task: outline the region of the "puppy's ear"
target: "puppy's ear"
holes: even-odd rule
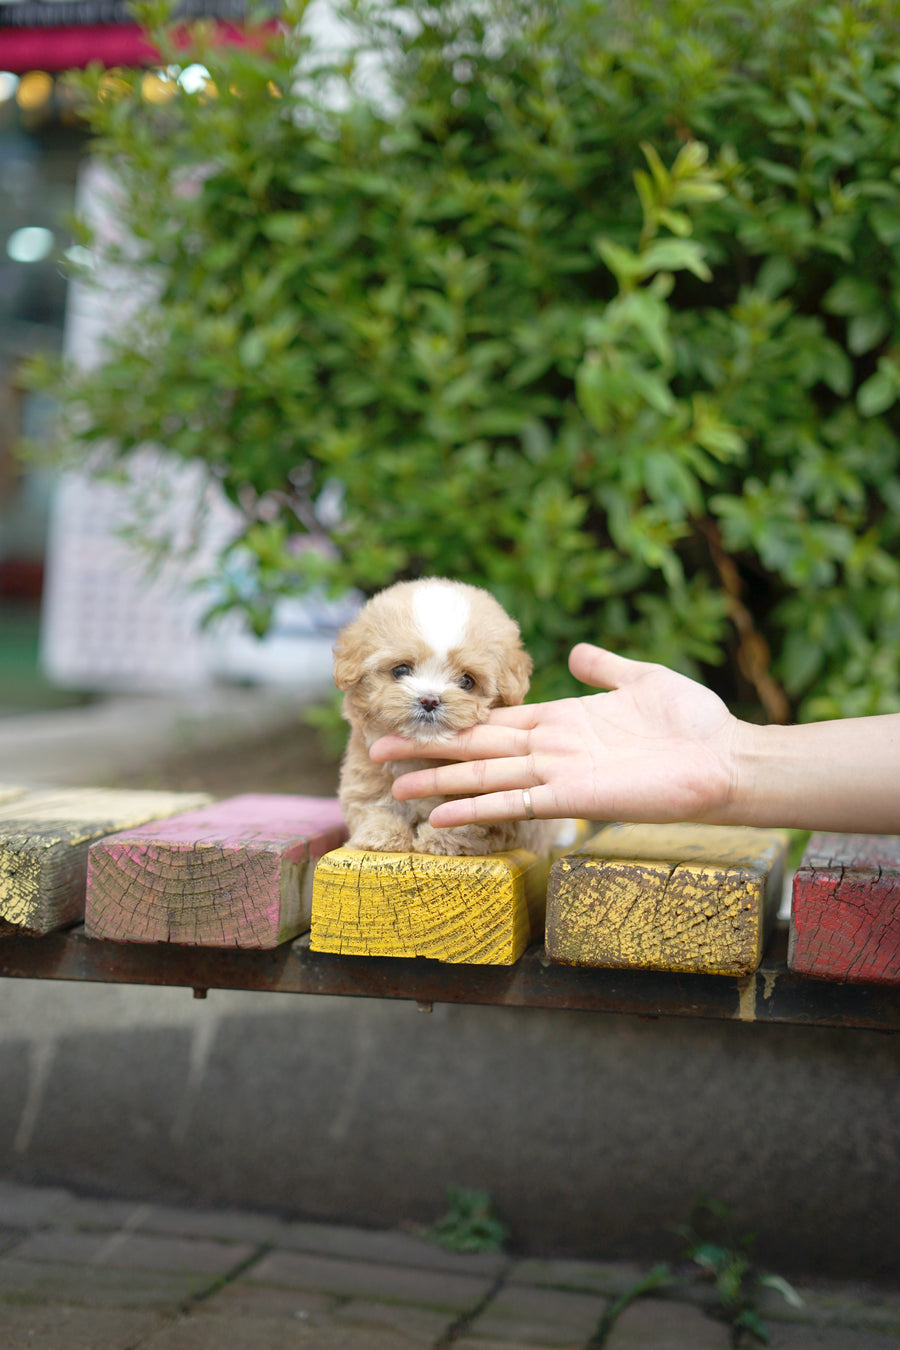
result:
[[[508,653],[499,668],[497,682],[500,702],[505,705],[512,706],[521,704],[528,691],[533,664],[531,658],[523,649],[519,648]]]
[[[336,687],[344,692],[352,688],[362,677],[364,670],[364,646],[358,639],[356,623],[351,623],[339,632],[334,648],[333,676]]]

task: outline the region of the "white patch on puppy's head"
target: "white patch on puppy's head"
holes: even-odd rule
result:
[[[400,582],[371,598],[355,621],[340,632],[335,650],[335,683],[345,692],[344,715],[369,743],[388,731],[422,741],[441,740],[484,719],[495,705],[521,702],[527,690],[531,663],[521,644],[518,626],[489,593],[464,583],[433,578],[414,582]]]
[[[461,646],[465,638],[470,612],[470,605],[464,590],[439,580],[429,580],[416,587],[412,593],[414,619],[420,634],[436,658],[444,661],[451,649]]]

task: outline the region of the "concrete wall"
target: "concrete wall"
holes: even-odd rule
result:
[[[202,1003],[185,991],[0,981],[0,1176],[151,1200],[249,1206],[320,1219],[378,1225],[427,1222],[443,1210],[447,1185],[487,1188],[519,1249],[599,1257],[671,1257],[678,1249],[666,1226],[686,1221],[695,1198],[704,1192],[731,1203],[739,1232],[756,1231],[758,1257],[777,1271],[874,1276],[896,1273],[900,1249],[900,1080],[897,1038],[873,1033],[692,1021],[646,1021],[604,1015],[438,1006],[427,1016],[410,1004],[344,999],[212,992]]]

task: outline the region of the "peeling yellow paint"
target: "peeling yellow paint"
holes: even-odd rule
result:
[[[770,999],[774,992],[778,977],[778,972],[775,970],[767,970],[761,972],[763,982],[762,997],[766,1000]]]
[[[551,959],[570,964],[735,975],[747,974],[757,969],[777,906],[788,839],[786,832],[712,826],[672,825],[659,827],[616,825],[607,827],[552,867],[548,891],[547,950]]]
[[[749,1022],[756,1021],[756,973],[738,982],[738,1020]]]

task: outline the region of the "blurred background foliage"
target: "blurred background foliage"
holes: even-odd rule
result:
[[[133,240],[120,260],[155,278],[157,297],[113,335],[102,367],[90,373],[37,364],[31,378],[63,394],[61,441],[77,459],[116,462],[147,441],[208,464],[247,522],[217,578],[219,606],[240,606],[262,632],[278,596],[316,582],[370,593],[397,578],[442,573],[489,587],[519,620],[536,664],[534,697],[573,692],[564,659],[575,641],[592,640],[699,675],[745,715],[778,721],[900,709],[900,5],[809,0],[469,0],[398,0],[389,6],[347,6],[351,49],[334,60],[316,58],[296,2],[276,29],[260,19],[247,46],[214,47],[209,29],[173,30],[153,5],[140,12],[167,64],[203,63],[210,81],[189,93],[173,80],[150,102],[139,73],[90,71],[77,80],[96,146],[119,178],[118,211]]]

